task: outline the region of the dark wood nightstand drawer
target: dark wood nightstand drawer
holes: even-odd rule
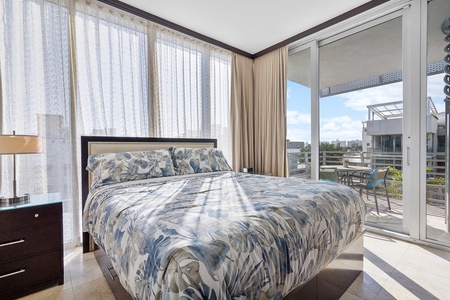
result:
[[[60,249],[62,244],[61,235],[61,223],[57,222],[52,222],[8,232],[0,232],[0,263],[10,260],[55,249]]]
[[[62,203],[53,203],[55,204],[33,206],[31,207],[19,208],[11,210],[0,211],[0,231],[14,230],[18,228],[30,226],[35,226],[35,225],[51,221],[61,221]]]
[[[8,206],[0,206],[0,299],[14,299],[58,283],[62,285],[64,281],[62,225],[62,204],[59,194],[45,194],[43,195],[31,195],[29,202]]]
[[[21,294],[25,290],[32,291],[41,284],[48,284],[49,282],[60,283],[59,281],[63,280],[61,256],[60,250],[56,251],[2,264],[0,264],[0,299],[11,298]]]

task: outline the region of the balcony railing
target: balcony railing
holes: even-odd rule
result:
[[[349,165],[362,165],[370,167],[373,169],[380,167],[389,166],[392,168],[388,179],[390,197],[402,197],[402,165],[403,157],[401,153],[373,152],[348,152],[326,151],[321,151],[319,154],[319,165],[333,165],[342,164],[342,158],[349,158]],[[426,175],[427,185],[427,197],[428,201],[445,202],[445,152],[433,152],[427,154],[427,171]],[[311,152],[301,152],[299,153],[288,153],[288,163],[290,176],[295,177],[310,178]]]

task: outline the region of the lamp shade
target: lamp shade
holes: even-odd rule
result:
[[[38,153],[42,151],[41,137],[33,135],[0,135],[0,154],[25,154]]]

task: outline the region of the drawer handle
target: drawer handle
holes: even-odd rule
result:
[[[109,268],[110,267],[105,267],[106,270],[109,274],[112,280],[115,280],[115,277],[119,276],[117,274],[117,273],[114,275],[113,276],[112,271],[113,269],[115,273],[115,271],[113,267]]]
[[[39,214],[37,212],[35,215],[35,218],[38,218],[39,216]]]
[[[13,272],[8,274],[2,275],[0,275],[0,279],[15,275],[22,273],[26,272],[25,271],[25,269],[21,269],[21,270]]]
[[[3,247],[12,245],[22,243],[26,242],[25,241],[24,239],[22,239],[15,241],[6,243],[0,244],[0,247]]]

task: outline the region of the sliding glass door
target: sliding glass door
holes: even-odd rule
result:
[[[365,223],[369,230],[439,245],[450,247],[450,211],[449,174],[450,102],[444,102],[450,90],[449,86],[444,92],[444,86],[450,83],[450,62],[449,56],[450,32],[443,27],[444,19],[449,24],[450,4],[449,0],[412,1],[405,5],[390,3],[369,15],[295,43],[289,51],[288,130],[288,138],[312,142],[301,146],[307,152],[312,149],[311,155],[303,160],[295,159],[295,172],[300,164],[308,178],[319,179],[321,165],[343,165],[344,160],[360,168],[366,167],[370,172],[385,167],[389,167],[386,190],[380,189],[375,195],[362,189],[362,195],[367,204],[368,212]],[[361,180],[354,177],[353,184]],[[343,184],[353,183],[347,179]],[[310,135],[304,133],[309,129]]]
[[[444,50],[450,42],[444,40],[446,35],[443,32],[441,27],[443,22],[450,14],[450,2],[447,0],[435,0],[428,3],[427,8],[427,104],[427,110],[422,111],[423,116],[426,120],[427,125],[426,132],[427,151],[426,158],[426,170],[425,175],[421,179],[426,182],[426,196],[423,200],[425,209],[426,231],[426,239],[442,244],[450,245],[449,220],[449,206],[447,194],[449,189],[445,184],[448,172],[446,174],[446,160],[448,160],[446,148],[446,142],[449,126],[447,117],[450,112],[448,107],[446,111],[444,100],[446,96],[443,90],[444,86],[444,69],[446,64],[444,58],[447,53]]]
[[[287,104],[287,149],[289,176],[294,177],[311,178],[311,72],[310,68],[311,62],[311,48],[307,46],[291,52],[288,63]]]
[[[402,42],[402,16],[398,13],[364,25],[320,42],[319,56],[320,60],[320,148],[319,157],[320,165],[339,165],[348,159],[350,166],[368,167],[373,172],[388,167],[389,171],[386,184],[382,183],[375,196],[370,190],[364,189],[368,184],[356,177],[346,181],[364,187],[357,190],[362,192],[368,211],[366,225],[401,233],[405,233],[404,218],[404,211],[408,209],[410,199],[403,197],[403,127],[403,101]],[[351,172],[351,175],[361,176],[361,172]]]

